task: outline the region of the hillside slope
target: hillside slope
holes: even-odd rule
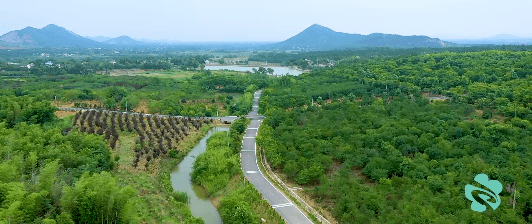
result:
[[[116,45],[141,45],[145,43],[135,40],[128,36],[121,36],[119,37],[113,38],[109,40],[103,42],[106,43]]]
[[[404,36],[393,34],[389,34],[375,33],[367,35],[342,33],[320,25],[314,24],[296,35],[284,41],[267,46],[274,49],[289,50],[294,49],[317,50],[328,50],[354,48],[383,47],[444,47],[452,44],[448,43],[436,38],[432,38],[425,36]]]
[[[41,29],[37,29],[32,27],[27,27],[21,30],[12,31],[4,35],[0,36],[0,40],[3,45],[31,47],[92,47],[106,45],[101,43],[85,38],[56,25],[51,24]]]

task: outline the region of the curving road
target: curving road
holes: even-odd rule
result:
[[[242,170],[249,180],[262,195],[283,218],[287,223],[294,224],[312,224],[312,222],[296,207],[275,187],[266,179],[258,167],[257,161],[255,136],[257,136],[257,132],[261,122],[265,117],[258,115],[258,102],[261,94],[260,90],[255,93],[253,104],[253,107],[247,117],[251,119],[251,121],[244,136],[243,145],[241,152],[242,164]]]

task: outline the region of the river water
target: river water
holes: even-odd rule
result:
[[[198,155],[199,155],[206,151],[206,141],[213,133],[221,131],[229,131],[229,128],[223,127],[215,127],[208,132],[207,134],[187,155],[179,165],[177,170],[174,171],[171,175],[172,188],[177,191],[186,192],[190,199],[189,206],[193,215],[196,217],[201,217],[205,223],[211,224],[221,224],[222,222],[220,215],[209,199],[205,197],[205,192],[202,187],[192,183],[191,178],[191,174],[193,170],[193,164]]]
[[[304,72],[293,67],[263,66],[261,66],[267,69],[268,68],[272,68],[274,71],[273,75],[290,75],[297,76],[303,73]],[[244,72],[248,71],[252,72],[253,68],[257,69],[258,71],[259,67],[236,66],[232,65],[222,65],[220,66],[205,66],[205,69],[212,70],[221,70],[225,69],[235,71],[239,71]]]

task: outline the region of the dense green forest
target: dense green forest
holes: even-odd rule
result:
[[[429,48],[407,48],[409,49],[381,47],[368,49],[350,50],[313,51],[285,53],[287,52],[262,52],[251,55],[248,59],[248,61],[257,61],[275,63],[279,63],[283,66],[296,66],[302,69],[309,69],[317,65],[331,65],[341,60],[353,57],[361,59],[388,58],[402,56],[411,56],[436,53],[449,52],[463,53],[466,52],[476,52],[490,50],[519,51],[532,50],[532,47],[524,45],[504,45],[502,46],[485,46],[463,47]]]
[[[532,53],[528,51],[508,51],[495,50],[466,53],[442,53],[361,60],[354,58],[344,60],[333,68],[323,68],[295,77],[282,77],[264,90],[259,111],[267,116],[260,128],[257,142],[274,168],[286,175],[289,181],[302,185],[322,207],[331,211],[334,217],[341,223],[518,223],[532,222],[532,113],[531,109],[532,83]],[[502,203],[498,209],[480,213],[470,210],[471,203],[464,195],[465,184],[475,184],[474,177],[481,172],[502,183],[503,188],[515,182],[519,193],[515,207],[508,205],[513,196],[504,189],[501,194]]]
[[[12,127],[16,124],[20,122],[25,122],[29,124],[42,124],[53,120],[55,116],[54,114],[55,108],[47,101],[41,96],[31,97],[33,96],[24,96],[16,97],[14,92],[4,91],[4,95],[0,95],[0,122],[5,122],[7,127]]]
[[[13,128],[8,128],[5,122],[0,123],[0,156],[1,160],[0,169],[2,176],[0,180],[0,220],[6,223],[31,223],[36,222],[53,223],[53,218],[59,223],[84,223],[95,220],[99,222],[126,222],[136,217],[130,212],[134,207],[130,199],[136,196],[136,191],[130,187],[116,186],[116,180],[107,173],[115,167],[115,162],[106,143],[98,136],[75,132],[65,135],[62,128],[69,125],[59,121],[54,121],[43,124],[29,124],[25,122],[18,122]],[[47,105],[42,105],[42,112],[51,104],[47,101]]]

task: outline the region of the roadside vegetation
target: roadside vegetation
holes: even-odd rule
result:
[[[253,187],[251,183],[246,183],[245,179],[240,167],[240,159],[239,155],[242,145],[242,138],[249,122],[246,118],[240,118],[232,123],[229,133],[225,132],[219,132],[214,134],[208,139],[206,152],[202,154],[196,159],[192,176],[192,181],[205,188],[207,194],[215,204],[220,213],[224,223],[284,223],[284,220],[276,213],[268,202],[263,199],[257,190]]]

